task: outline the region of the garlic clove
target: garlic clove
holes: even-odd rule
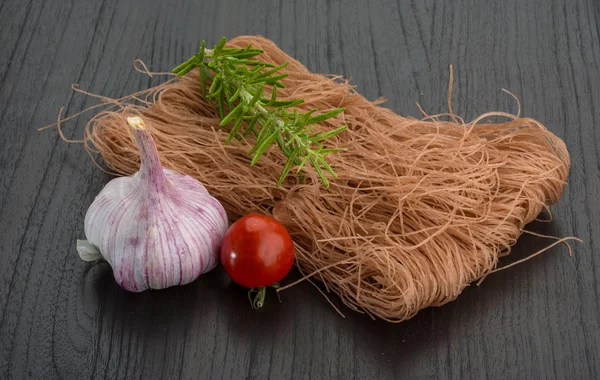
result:
[[[77,239],[77,251],[81,259],[85,261],[94,261],[99,260],[104,258],[100,253],[99,248],[94,245],[90,243],[86,240],[81,240]]]
[[[217,264],[220,245],[228,226],[227,216],[221,204],[211,196],[203,185],[191,177],[161,167],[160,162],[153,139],[140,118],[127,118],[140,151],[141,169],[132,176],[111,180],[98,195],[88,210],[85,219],[85,232],[88,243],[78,242],[78,251],[84,260],[101,254],[112,266],[115,279],[125,289],[136,292],[148,289],[159,289],[191,282],[201,274],[212,270]]]

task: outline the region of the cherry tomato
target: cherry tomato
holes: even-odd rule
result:
[[[248,288],[261,288],[273,285],[285,277],[291,269],[294,259],[294,249],[293,242],[288,232],[280,222],[266,215],[252,213],[241,218],[234,223],[225,234],[221,249],[221,260],[225,270],[235,283]]]

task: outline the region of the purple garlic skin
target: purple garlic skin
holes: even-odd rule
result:
[[[191,177],[161,167],[154,141],[140,118],[128,118],[140,152],[141,162],[140,170],[132,176],[118,178],[109,182],[97,196],[88,210],[84,222],[87,241],[78,241],[78,251],[83,260],[103,258],[112,266],[115,279],[120,286],[129,291],[138,292],[148,289],[160,289],[192,282],[200,275],[213,269],[218,263],[220,245],[228,226],[227,216],[221,204],[211,196],[202,184]]]

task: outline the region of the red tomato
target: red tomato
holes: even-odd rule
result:
[[[294,259],[294,249],[293,242],[288,232],[282,224],[269,216],[253,213],[241,218],[234,223],[225,234],[221,249],[221,260],[225,270],[235,283],[248,288],[258,288],[272,285],[285,277],[291,269]]]

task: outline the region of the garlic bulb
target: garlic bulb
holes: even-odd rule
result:
[[[159,289],[191,282],[201,274],[211,270],[217,265],[220,245],[228,226],[226,213],[221,204],[209,194],[203,185],[191,177],[161,167],[155,144],[142,119],[138,117],[129,117],[128,121],[132,129],[140,154],[141,161],[140,170],[132,176],[114,179],[107,184],[92,203],[85,217],[85,233],[87,241],[77,241],[77,249],[81,258],[88,261],[103,258],[111,264],[116,282],[126,290],[137,292],[149,289]]]

